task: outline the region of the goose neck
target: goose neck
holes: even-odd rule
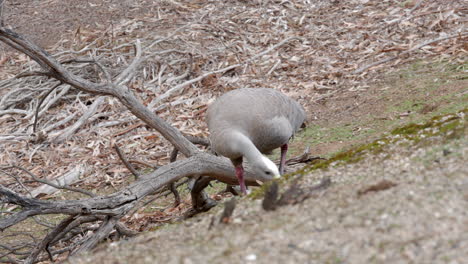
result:
[[[238,133],[237,136],[237,140],[236,140],[239,147],[239,151],[243,154],[241,155],[246,158],[250,163],[254,163],[257,162],[262,159],[263,155],[262,154],[256,147],[252,141],[246,136],[241,133]]]

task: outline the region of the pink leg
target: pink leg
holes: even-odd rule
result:
[[[279,170],[281,175],[285,174],[284,173],[286,162],[286,155],[288,148],[288,144],[285,144],[281,146],[281,152],[280,163]]]
[[[241,191],[243,194],[247,194],[247,190],[244,179],[244,170],[242,166],[242,164],[235,166],[235,169],[236,175],[238,179]]]

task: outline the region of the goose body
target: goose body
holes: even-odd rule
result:
[[[277,90],[265,88],[244,88],[231,91],[223,95],[210,105],[207,112],[207,119],[212,149],[217,153],[230,159],[235,166],[242,192],[246,191],[243,175],[242,161],[244,157],[250,163],[256,172],[266,174],[266,176],[279,177],[284,170],[287,147],[289,140],[305,121],[305,110],[295,101]],[[281,147],[281,161],[279,170],[273,162],[263,155],[269,153],[273,150]]]

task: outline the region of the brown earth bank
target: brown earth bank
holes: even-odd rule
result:
[[[229,224],[217,224],[220,216],[220,209],[177,224],[166,225],[132,240],[110,243],[93,254],[70,259],[70,263],[126,263],[132,261],[139,263],[344,263],[464,263],[468,255],[468,214],[465,209],[468,205],[468,143],[466,135],[466,116],[462,115],[459,137],[447,140],[443,137],[426,138],[417,144],[404,140],[390,145],[378,154],[369,155],[359,162],[304,174],[299,181],[300,187],[315,186],[321,179],[330,178],[332,182],[331,188],[318,192],[302,204],[282,207],[272,213],[261,210],[261,200],[242,199],[231,219]]]

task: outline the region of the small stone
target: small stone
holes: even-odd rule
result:
[[[248,255],[244,258],[248,261],[255,261],[257,258],[258,257],[254,254],[250,254]]]

